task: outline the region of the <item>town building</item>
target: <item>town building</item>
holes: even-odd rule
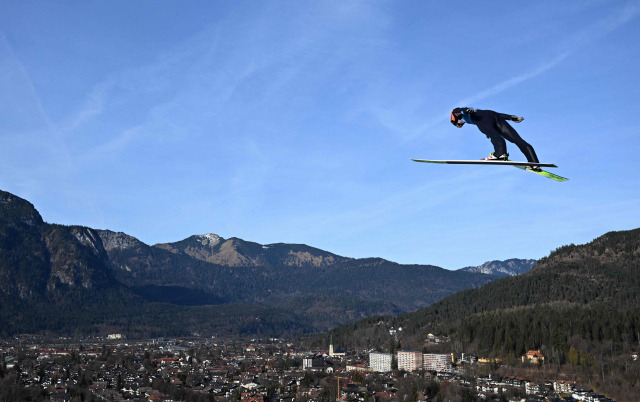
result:
[[[459,362],[461,363],[474,364],[478,362],[478,360],[477,356],[465,354],[466,353],[462,353]]]
[[[122,339],[126,338],[121,334],[117,333],[115,334],[111,334],[107,335],[107,339],[112,340],[118,339]]]
[[[572,397],[577,400],[583,401],[587,399],[589,395],[593,393],[592,389],[586,386],[575,386],[573,390]]]
[[[248,392],[246,393],[242,393],[241,397],[241,401],[246,402],[264,402],[264,398],[262,394],[256,393]]]
[[[380,372],[388,372],[392,370],[392,354],[388,353],[372,352],[369,355],[369,366],[373,371]]]
[[[536,395],[541,393],[541,388],[539,384],[534,382],[527,382],[525,385],[525,391],[527,395]]]
[[[554,382],[553,386],[554,390],[554,392],[562,394],[563,393],[572,393],[573,390],[575,386],[575,382],[566,381],[560,380]]]
[[[374,371],[369,367],[367,367],[363,364],[347,364],[346,367],[346,371],[351,372],[369,372]]]
[[[312,356],[303,358],[303,370],[310,371],[323,371],[325,366],[323,357],[318,355]]]
[[[522,357],[522,362],[528,361],[534,364],[543,363],[544,361],[544,357],[540,351],[541,350],[531,350],[526,353],[526,355]]]
[[[452,367],[451,355],[447,354],[423,354],[423,366],[425,370],[440,371],[451,371]]]
[[[446,337],[431,333],[429,333],[426,338],[425,341],[425,343],[440,343],[445,342],[449,339]]]
[[[338,349],[334,349],[334,347],[332,337],[330,339],[329,352],[330,353],[328,353],[330,357],[343,357],[346,355],[346,351],[344,350]]]
[[[408,371],[415,371],[419,370],[423,368],[423,356],[422,352],[412,351],[398,351],[397,356],[398,365],[398,369]]]

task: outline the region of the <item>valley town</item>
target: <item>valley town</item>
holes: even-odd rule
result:
[[[155,339],[144,341],[128,340],[117,333],[104,338],[76,339],[20,336],[0,342],[0,401],[245,401],[252,402],[275,401],[586,401],[610,401],[588,387],[565,378],[549,378],[554,374],[547,369],[541,351],[529,351],[526,356],[509,362],[461,354],[443,353],[447,340],[429,333],[430,340],[441,353],[430,353],[427,346],[423,351],[397,350],[343,350],[327,338],[325,348],[304,347],[302,343],[273,338],[261,339],[231,340],[212,338]]]

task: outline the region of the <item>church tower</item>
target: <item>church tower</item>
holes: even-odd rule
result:
[[[329,352],[329,356],[332,357],[334,356],[334,352],[333,343],[332,334],[330,338]]]

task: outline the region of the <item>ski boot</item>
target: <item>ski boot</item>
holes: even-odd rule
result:
[[[508,159],[509,154],[504,154],[500,156],[496,157],[494,154],[494,152],[491,152],[489,156],[485,158],[484,158],[480,160],[489,161],[507,161]]]

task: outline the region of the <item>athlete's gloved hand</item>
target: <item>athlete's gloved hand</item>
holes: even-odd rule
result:
[[[513,115],[512,117],[511,115],[511,120],[517,123],[519,123],[523,121],[524,119],[524,117],[520,117]]]
[[[467,114],[474,114],[476,111],[476,109],[474,109],[466,107],[466,108],[463,109],[463,112]]]

